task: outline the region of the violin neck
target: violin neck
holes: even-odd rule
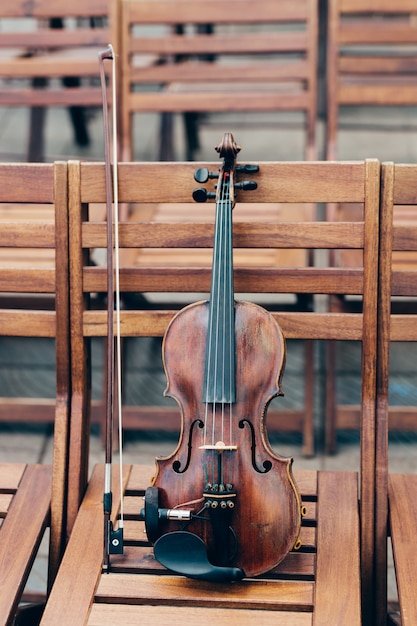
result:
[[[233,276],[232,208],[233,208],[228,185],[224,185],[223,193],[216,203],[216,214],[211,285],[207,339],[205,372],[203,394],[203,402],[214,403],[235,403],[235,322]]]

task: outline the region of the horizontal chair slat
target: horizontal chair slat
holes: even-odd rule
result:
[[[297,613],[283,611],[278,613],[271,611],[256,610],[212,608],[193,607],[175,607],[175,615],[178,623],[197,623],[201,624],[214,623],[218,626],[229,626],[233,623],[243,626],[253,626],[254,623],[270,626],[312,626],[312,613]],[[92,607],[87,626],[113,626],[115,622],[127,624],[167,624],[171,623],[173,609],[169,606],[158,605],[154,606],[111,604],[95,603]]]
[[[401,0],[401,3],[394,3],[390,0],[339,0],[340,8],[343,13],[353,13],[357,14],[378,11],[390,14],[394,13],[397,14],[401,12],[415,12],[415,4],[414,0]]]
[[[137,576],[129,574],[117,574],[110,576],[102,576],[96,593],[96,600],[107,602],[114,600],[124,603],[133,600],[142,604],[152,604],[169,600],[171,605],[181,606],[194,605],[201,607],[205,606],[209,607],[213,605],[213,594],[216,598],[216,606],[257,609],[276,611],[287,607],[289,610],[303,605],[305,611],[312,611],[313,593],[313,583],[301,584],[297,583],[274,581],[259,581],[248,584],[244,582],[231,585],[221,585],[188,579],[175,578],[175,585],[171,576],[142,575],[139,588]],[[124,597],[119,596],[122,588]]]
[[[25,223],[23,231],[22,226],[19,222],[11,223],[0,222],[0,247],[36,248],[55,248],[55,228],[54,224],[36,223],[30,224]]]
[[[363,181],[364,163],[351,161],[338,163],[324,162],[318,168],[311,163],[300,161],[295,169],[294,164],[283,162],[278,165],[263,163],[258,173],[248,177],[258,182],[258,188],[250,192],[237,192],[237,202],[287,202],[296,203],[305,201],[305,193],[303,186],[308,184],[309,194],[309,202],[363,202],[365,193]],[[172,188],[176,190],[176,202],[190,202],[195,188],[194,173],[198,167],[205,166],[214,171],[218,171],[220,163],[167,163],[161,176],[159,166],[155,163],[141,163],[137,164],[121,163],[119,167],[119,202],[155,203],[172,202]],[[81,202],[106,203],[106,193],[104,164],[85,163],[81,164]],[[350,181],[345,185],[341,184],[342,180]]]
[[[341,56],[338,61],[340,70],[343,74],[354,74],[352,75],[364,74],[381,75],[408,74],[412,75],[411,81],[417,71],[417,57],[413,54],[391,57],[383,54],[376,54],[372,56],[368,53],[356,54],[349,56]]]
[[[333,223],[301,222],[297,224],[297,233],[294,234],[294,223],[246,223],[236,222],[233,226],[233,248],[316,248],[359,249],[363,247],[363,223]],[[212,248],[214,224],[146,223],[119,224],[119,248]],[[82,223],[82,246],[86,248],[107,247],[107,227],[105,223],[92,223]],[[190,219],[195,209],[195,204],[190,206]]]
[[[185,14],[189,23],[196,24],[206,23],[207,19],[206,14],[202,15],[198,2],[191,0],[180,0],[174,3],[169,0],[157,3],[158,10],[156,11],[151,0],[147,2],[139,2],[131,5],[130,17],[131,21],[136,21],[143,24],[153,24],[162,22],[166,24],[183,24]],[[233,1],[225,2],[221,0],[210,0],[210,16],[213,22],[218,24],[231,23],[238,24],[251,23],[259,20],[259,5],[250,0],[239,4],[240,10],[236,12]],[[262,6],[268,19],[265,21],[272,22],[301,21],[307,18],[309,10],[307,0],[295,3],[290,0],[282,0],[278,3],[272,0],[262,2]]]
[[[7,203],[52,203],[54,199],[53,183],[54,171],[53,165],[37,164],[2,164],[0,171],[0,202]],[[17,185],[15,180],[19,180],[19,174],[23,167],[25,170],[25,185]]]
[[[132,111],[155,112],[182,112],[187,111],[203,112],[209,109],[211,112],[263,110],[263,111],[296,109],[300,110],[307,109],[309,105],[305,89],[299,89],[289,93],[272,88],[264,89],[260,93],[253,90],[253,85],[249,84],[247,89],[230,89],[215,93],[209,90],[193,91],[187,96],[188,102],[184,104],[184,91],[170,91],[150,93],[135,93],[131,95],[129,106]]]
[[[15,293],[55,293],[55,269],[43,269],[37,268],[31,269],[27,268],[17,269],[2,269],[0,271],[0,291]]]
[[[287,339],[303,339],[310,338],[331,340],[336,339],[353,341],[362,339],[362,314],[306,313],[279,313],[271,314],[277,321]],[[176,312],[168,311],[122,311],[121,316],[121,336],[125,337],[132,336],[138,337],[163,336],[169,323]],[[103,311],[85,311],[83,318],[83,332],[85,336],[94,337],[107,337],[107,313]]]
[[[2,36],[0,39],[0,48],[29,48],[36,49],[34,56],[26,59],[42,58],[41,51],[48,52],[48,49],[60,49],[77,47],[82,46],[94,46],[105,45],[109,40],[110,34],[108,28],[84,29],[69,30],[64,28],[60,29],[41,29],[31,32],[2,32]],[[24,61],[24,59],[15,58],[14,63],[20,60]],[[2,60],[0,67],[4,64]]]
[[[394,191],[394,205],[408,205],[417,204],[417,175],[416,168],[411,165],[403,164],[394,164],[394,171],[395,180]]]
[[[165,64],[152,67],[145,67],[133,70],[130,76],[130,83],[173,83],[172,92],[176,89],[175,83],[178,81],[181,85],[179,89],[180,93],[186,88],[186,83],[200,83],[213,82],[217,84],[224,83],[228,86],[232,83],[262,82],[272,85],[277,81],[304,80],[309,79],[309,68],[307,63],[303,61],[297,61],[290,65],[286,63],[281,65],[277,62],[273,64],[266,63],[261,67],[257,64],[245,64],[239,65],[238,70],[234,64],[216,66],[211,63],[200,63]]]
[[[72,0],[70,4],[71,9],[68,8],[69,4],[67,0],[54,0],[53,4],[48,0],[36,0],[36,2],[16,2],[16,0],[2,0],[0,10],[0,18],[7,17],[23,17],[27,18],[32,17],[38,18],[59,17],[65,17],[69,15],[76,17],[90,17],[107,15],[109,10],[110,0],[97,0],[87,3],[83,0]]]
[[[90,88],[78,87],[69,89],[36,89],[32,90],[28,89],[16,90],[4,92],[0,92],[0,105],[9,106],[75,106],[79,105],[80,98],[79,93],[82,89],[82,97],[84,106],[98,106],[102,104],[101,88]],[[76,64],[72,64],[72,68],[71,75],[79,75],[76,69]]]
[[[41,54],[30,58],[14,59],[7,61],[0,61],[0,76],[6,78],[27,78],[41,76],[47,78],[70,76],[74,76],[81,77],[85,76],[94,77],[97,73],[97,50],[87,49],[84,51],[85,59],[74,53],[73,59],[70,55],[61,56],[57,55],[50,56]],[[49,93],[58,93],[60,90],[52,90],[45,87],[44,89],[40,88],[36,91],[46,91]],[[103,36],[103,44],[98,41],[95,46],[104,46],[108,38]],[[26,91],[18,90],[16,87],[15,93],[26,93]],[[80,87],[83,91],[87,91],[84,87]],[[70,89],[76,89],[74,86]]]
[[[290,32],[264,32],[261,39],[258,34],[248,33],[220,35],[215,34],[206,36],[199,33],[197,37],[168,36],[162,37],[148,37],[144,36],[136,38],[130,40],[129,52],[133,54],[147,54],[151,53],[164,55],[173,54],[200,54],[209,53],[216,54],[220,50],[225,54],[242,52],[248,54],[252,52],[259,53],[271,53],[283,51],[304,51],[308,45],[308,38],[306,33],[301,31],[294,31]],[[216,66],[217,71],[222,69]],[[237,66],[236,70],[241,68]]]
[[[40,311],[36,313],[32,311],[16,310],[0,310],[0,320],[1,336],[31,337],[55,337],[56,333],[56,315],[54,311]]]
[[[354,20],[348,25],[341,26],[339,37],[339,43],[346,44],[364,44],[368,45],[375,44],[394,44],[398,45],[398,43],[407,44],[417,43],[417,27],[409,23],[398,24],[388,23],[384,23],[384,21],[368,20]],[[378,7],[378,11],[383,10]]]
[[[311,267],[291,269],[284,268],[278,273],[275,268],[246,268],[240,267],[235,269],[234,276],[235,293],[313,293],[358,295],[362,293],[363,287],[363,270],[359,268],[338,268],[324,269]],[[181,267],[153,268],[120,268],[120,288],[122,292],[194,292],[205,293],[210,291],[211,277],[211,268],[185,268]],[[106,269],[102,267],[85,267],[83,273],[83,288],[85,292],[105,292],[107,288],[107,276]],[[343,280],[349,277],[349,286],[347,287]]]
[[[388,85],[376,85],[378,84],[367,85],[359,82],[357,85],[341,85],[339,95],[339,101],[344,104],[377,105],[381,103],[393,106],[397,105],[414,106],[417,99],[417,87],[414,83],[403,86],[398,84]]]

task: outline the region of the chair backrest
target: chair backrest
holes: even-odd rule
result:
[[[169,0],[122,0],[120,7],[120,44],[122,63],[121,115],[123,158],[130,161],[133,156],[132,142],[133,122],[132,117],[135,112],[161,112],[300,111],[304,114],[306,131],[305,154],[307,159],[315,158],[315,126],[316,122],[318,9],[316,0],[295,0],[289,3],[276,3],[264,0],[253,3],[248,0],[235,0],[225,3],[218,0],[209,3],[192,0],[183,0],[175,3]]]
[[[359,268],[307,267],[291,268],[256,265],[235,267],[235,289],[237,293],[269,294],[303,293],[314,294],[339,293],[341,283],[346,293],[362,296],[364,305],[362,312],[352,313],[279,311],[274,314],[287,339],[312,339],[362,342],[361,458],[362,540],[362,565],[368,593],[373,572],[374,469],[375,465],[376,291],[378,249],[379,165],[376,161],[342,163],[260,163],[259,173],[245,176],[258,182],[257,191],[238,191],[238,203],[255,202],[259,208],[264,202],[299,203],[340,201],[364,204],[364,216],[362,221],[337,223],[317,222],[295,223],[269,223],[242,221],[234,226],[234,247],[246,249],[256,248],[363,249],[364,264]],[[89,372],[89,341],[91,337],[107,335],[107,314],[87,304],[91,294],[106,292],[106,268],[90,265],[89,250],[106,246],[106,223],[89,220],[88,212],[91,205],[105,202],[105,178],[103,164],[71,163],[70,168],[70,211],[72,359],[78,366],[73,371],[73,390],[78,399],[71,421],[71,453],[77,468],[86,467],[88,454]],[[189,203],[196,184],[193,179],[195,166],[190,163],[126,163],[119,166],[119,198],[122,203]],[[120,224],[120,245],[122,249],[139,248],[150,249],[212,247],[213,225],[195,221],[196,207],[190,203],[189,223],[124,222]],[[121,265],[121,292],[156,294],[183,293],[192,301],[196,293],[207,292],[210,286],[210,268],[193,265],[188,267],[156,266],[150,262],[139,267]],[[160,308],[156,301],[154,310],[138,305],[121,313],[122,337],[162,336],[175,311]],[[74,501],[69,508],[70,515],[74,514],[79,503]],[[216,170],[218,165],[211,163],[209,169]],[[84,492],[81,485],[77,497]]]
[[[376,554],[377,562],[377,605],[386,607],[387,594],[386,581],[387,557],[387,486],[389,461],[388,446],[388,434],[390,425],[402,431],[415,430],[416,406],[394,406],[396,394],[391,384],[393,374],[390,370],[390,354],[392,350],[392,342],[417,342],[417,331],[415,298],[417,294],[417,276],[415,264],[407,262],[407,255],[415,256],[417,248],[417,225],[415,217],[415,208],[417,204],[417,166],[384,162],[381,173],[380,256],[378,317],[378,364],[377,475],[377,535]],[[391,529],[393,543],[403,536],[408,542],[410,521],[407,515],[407,498],[414,499],[409,492],[402,503],[400,499],[395,504],[395,527]],[[410,598],[414,596],[415,581],[407,577],[407,555],[405,561],[396,563],[396,573],[399,590]],[[397,256],[403,257],[403,264],[395,260]],[[415,522],[410,524],[414,533]],[[408,220],[400,219],[408,214]],[[393,395],[389,399],[390,388]],[[400,454],[404,455],[403,445]]]
[[[0,7],[0,26],[2,33],[0,40],[0,105],[8,107],[31,107],[40,114],[42,107],[58,106],[56,107],[101,106],[100,86],[97,82],[98,66],[97,52],[108,45],[110,38],[110,13],[113,3],[109,0],[77,0],[68,3],[43,0],[31,4],[23,1],[4,0]],[[32,145],[42,141],[41,131],[43,119],[35,116],[31,124],[41,128],[32,128],[29,143],[29,154],[35,162],[43,159],[42,146]],[[71,108],[74,126],[78,117],[75,109]]]
[[[0,421],[5,422],[53,423],[58,453],[54,459],[51,553],[52,571],[56,567],[65,542],[64,516],[66,493],[67,446],[70,391],[68,248],[67,167],[65,163],[50,164],[0,164],[0,335],[3,342],[9,338],[22,338],[27,342],[32,338],[55,341],[55,361],[51,367],[57,374],[49,379],[46,374],[37,378],[36,368],[26,373],[20,359],[29,349],[27,343],[20,346],[18,376],[10,376],[11,397],[0,397]],[[3,360],[11,353],[16,341],[12,339],[2,350]],[[36,358],[36,350],[45,349],[37,345],[33,347],[32,357]],[[49,383],[49,397],[45,398],[45,383]],[[4,367],[12,369],[13,359]]]
[[[329,5],[327,55],[327,159],[336,159],[339,109],[342,105],[405,106],[415,106],[417,102],[417,90],[415,85],[417,72],[416,48],[417,44],[417,28],[415,20],[415,7],[413,2],[403,0],[393,3],[388,0],[330,0]]]

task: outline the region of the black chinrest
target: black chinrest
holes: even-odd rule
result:
[[[242,569],[231,567],[222,567],[211,564],[208,558],[206,546],[202,539],[192,533],[185,531],[178,531],[163,535],[158,539],[154,545],[154,554],[156,559],[166,568],[176,573],[195,579],[216,582],[229,582],[242,580],[245,575]]]

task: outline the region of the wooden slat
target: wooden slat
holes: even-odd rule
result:
[[[318,339],[362,340],[362,316],[358,314],[339,315],[335,314],[301,313],[274,313],[273,315],[283,331],[285,338],[290,339],[310,338],[314,336]],[[122,311],[121,316],[121,337],[134,336],[163,336],[168,325],[174,313],[165,311],[139,312]],[[105,311],[85,311],[84,316],[84,335],[88,337],[101,337],[107,336],[107,319]]]
[[[54,199],[53,194],[54,194],[53,187],[54,166],[45,164],[2,164],[0,171],[0,202],[4,202],[11,203],[15,202],[38,203],[52,203]],[[24,184],[18,183],[24,180]]]
[[[138,94],[133,93],[130,99],[129,106],[130,111],[141,112],[157,111],[176,112],[190,111],[203,112],[209,110],[214,113],[228,111],[277,111],[297,109],[302,110],[307,108],[306,96],[304,91],[295,88],[293,92],[287,92],[277,89],[263,89],[260,94],[253,91],[254,86],[247,89],[235,89],[218,93],[214,93],[203,88],[200,92],[195,90],[188,94],[188,102],[184,103],[184,93],[172,91],[151,93],[147,92]]]
[[[0,12],[0,17],[34,17],[38,18],[57,17],[63,17],[68,16],[68,3],[64,0],[55,0],[52,7],[50,0],[37,0],[35,4],[28,5],[24,2],[16,2],[13,0],[2,0]],[[72,15],[80,17],[90,17],[107,15],[109,4],[109,0],[97,0],[87,3],[83,0],[74,0],[71,4]]]
[[[309,44],[308,34],[304,31],[289,31],[272,32],[264,31],[261,38],[257,33],[233,33],[205,35],[199,34],[193,37],[182,37],[168,34],[164,37],[135,37],[128,42],[130,54],[159,54],[163,55],[186,54],[217,54],[221,49],[222,55],[241,53],[247,54],[254,53],[297,52],[305,50]],[[154,67],[136,69],[133,62],[131,81],[139,80],[147,75],[152,78],[160,78],[165,82],[172,82],[165,70]],[[201,81],[207,79],[212,71],[208,65],[201,64],[203,70],[197,78]],[[187,63],[180,64],[170,64],[166,66],[175,72],[179,65],[187,72]],[[245,80],[246,76],[240,65],[237,72],[235,64],[235,74],[233,81],[238,76]],[[304,63],[295,58],[292,65],[306,67]],[[212,68],[217,68],[218,72],[223,72],[223,67],[211,64]],[[199,68],[200,64],[189,64],[190,69],[194,67]],[[268,68],[268,61],[264,64]],[[288,68],[287,63],[283,66]]]
[[[391,534],[394,557],[398,593],[401,612],[401,626],[411,626],[417,622],[417,597],[415,593],[415,561],[410,556],[411,545],[410,540],[415,534],[417,526],[417,501],[414,495],[417,489],[417,475],[404,474],[400,475],[390,475],[388,480]]]
[[[252,192],[237,193],[237,202],[287,202],[294,203],[306,201],[305,189],[308,189],[308,202],[364,202],[364,162],[324,162],[319,165],[307,162],[293,163],[273,163],[263,162],[259,172],[249,176],[258,183],[258,188]],[[167,163],[162,167],[155,163],[137,163],[133,164],[121,163],[119,167],[119,202],[156,203],[172,202],[183,203],[190,202],[195,188],[194,173],[199,166],[206,166],[212,171],[218,171],[218,163]],[[81,163],[81,202],[105,203],[106,199],[104,164],[88,163]],[[139,178],[142,184],[137,186]]]
[[[233,229],[233,249],[240,248],[318,248],[363,248],[363,223],[341,223],[308,223],[298,222],[295,234],[294,229],[295,223],[247,223],[235,222]],[[169,229],[166,223],[152,222],[130,222],[119,224],[119,248],[156,248],[161,249],[192,248],[196,247],[213,248],[214,223],[169,223]],[[84,248],[106,247],[107,243],[106,224],[84,222],[82,228],[82,244]],[[190,205],[190,220],[196,205]]]
[[[14,493],[18,486],[26,467],[26,464],[20,463],[0,463],[0,493]]]
[[[244,268],[240,267],[235,269],[234,276],[235,293],[314,293],[337,294],[341,292],[352,295],[361,295],[363,288],[363,274],[362,269],[336,268],[327,269],[315,268],[299,268],[295,269],[281,268],[278,274],[275,268]],[[206,293],[210,292],[211,273],[209,268],[197,268],[169,267],[163,268],[154,267],[150,268],[120,268],[120,286],[121,292],[174,292]],[[83,274],[83,288],[85,292],[105,292],[107,283],[106,269],[97,267],[85,267]]]
[[[0,622],[4,624],[8,623],[15,610],[26,581],[49,518],[51,490],[51,467],[43,465],[32,465],[27,467],[0,531]]]
[[[220,626],[228,626],[232,623],[244,626],[253,626],[254,623],[266,626],[311,626],[313,617],[308,613],[279,612],[249,611],[234,609],[223,609],[211,608],[207,609],[195,607],[176,607],[174,611],[172,607],[156,606],[108,605],[94,604],[88,622],[88,626],[100,626],[113,625],[117,623],[122,623],[126,626],[135,626],[140,623],[162,626],[169,626],[173,620],[178,623],[197,623],[202,626],[211,626],[213,622]]]
[[[182,24],[185,16],[190,24],[205,24],[208,16],[201,9],[198,2],[191,0],[181,0],[174,6],[170,0],[164,2],[158,2],[156,11],[151,1],[147,2],[132,3],[129,7],[131,21],[136,21],[143,24],[153,24],[162,22],[166,24]],[[233,1],[226,4],[220,0],[211,0],[209,11],[209,15],[213,23],[236,23],[234,24],[259,22],[259,10],[251,0],[247,0],[239,3],[239,10],[237,14]],[[274,0],[261,2],[266,21],[290,21],[305,20],[308,14],[308,0],[302,0],[295,3],[290,0],[281,0],[278,7]]]
[[[0,310],[0,317],[1,335],[6,336],[35,337],[55,337],[56,331],[56,317],[54,311],[36,311],[38,312],[19,310]]]
[[[361,613],[361,591],[359,582],[360,578],[358,485],[358,477],[356,473],[334,472],[319,472],[318,486],[317,551],[317,562],[315,608],[315,623],[319,624],[324,623],[350,626],[362,624]],[[337,590],[343,589],[343,593],[335,593],[334,581],[337,581]]]
[[[313,603],[313,583],[299,583],[258,580],[238,582],[232,585],[220,585],[203,581],[195,581],[184,577],[142,575],[138,586],[138,576],[129,574],[102,575],[94,598],[101,603],[113,603],[168,604],[174,607],[179,606],[187,606],[210,607],[213,603],[213,597],[216,596],[216,606],[230,608],[260,609],[269,611],[291,610],[311,611]]]

